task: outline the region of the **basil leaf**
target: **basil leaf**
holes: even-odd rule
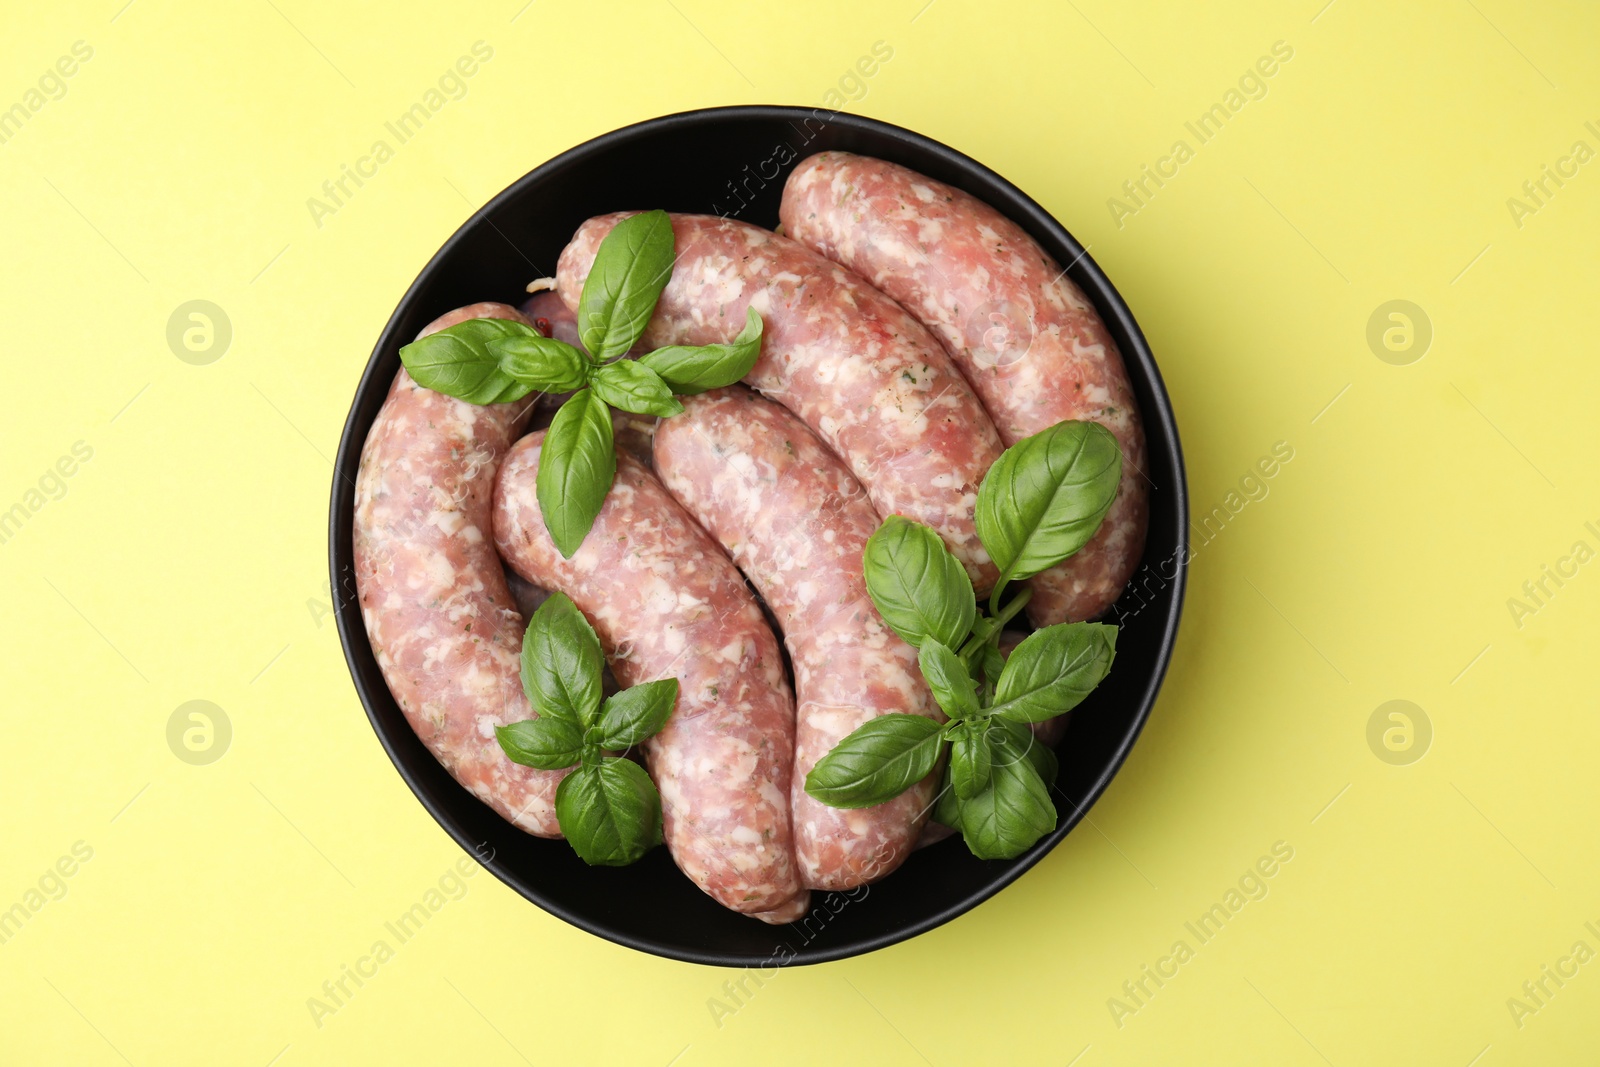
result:
[[[555,804],[561,830],[581,859],[591,865],[622,866],[633,863],[662,840],[660,797],[644,769],[626,758],[606,758],[596,765],[584,766],[563,778],[557,790]]]
[[[552,716],[495,727],[496,738],[508,758],[517,763],[545,770],[557,770],[579,763],[582,755],[583,737],[581,728],[573,722]]]
[[[559,408],[543,440],[536,480],[536,494],[547,530],[564,558],[570,558],[582,544],[604,502],[615,476],[616,461],[610,412],[606,404],[588,388],[575,393]]]
[[[1011,859],[1021,854],[1054,828],[1056,813],[1045,786],[1030,760],[1010,751],[1007,746],[999,746],[992,764],[988,784],[971,798],[960,800],[960,829],[970,852],[982,859]]]
[[[936,765],[943,745],[940,724],[924,716],[891,712],[868,721],[839,742],[806,776],[805,791],[815,799],[836,808],[863,808],[891,800],[928,775]]]
[[[961,720],[949,734],[951,743],[950,776],[954,792],[960,800],[967,800],[975,796],[990,783],[993,755],[990,737],[990,724],[986,718]]]
[[[643,333],[663,289],[669,280],[674,260],[674,237],[669,216],[660,210],[637,214],[618,223],[601,242],[583,287],[577,315],[580,340],[595,361],[603,363],[627,352]]]
[[[583,353],[573,346],[557,339],[534,334],[505,337],[488,342],[488,350],[498,358],[500,370],[511,378],[536,390],[552,393],[565,393],[581,389],[587,383],[591,365]]]
[[[532,391],[529,386],[514,379],[501,369],[499,358],[490,347],[493,341],[538,334],[521,323],[504,319],[481,318],[464,321],[403,346],[399,354],[408,373],[421,386],[478,405],[506,402],[519,399]]]
[[[655,371],[635,360],[623,359],[602,366],[593,373],[592,387],[596,395],[612,406],[631,413],[667,417],[683,412],[683,406],[674,398],[668,385]]]
[[[950,768],[947,766],[942,777],[940,789],[930,816],[933,821],[956,830],[960,830],[960,802],[952,783]]]
[[[604,702],[595,730],[599,733],[596,743],[603,749],[622,750],[640,743],[660,731],[673,711],[680,686],[675,677],[637,685],[617,693]]]
[[[928,527],[891,514],[869,538],[862,561],[868,593],[887,624],[906,642],[917,648],[930,637],[951,648],[958,648],[973,626],[976,610],[972,584],[963,567],[948,551],[939,536]]]
[[[1047,789],[1055,782],[1058,772],[1058,761],[1054,752],[1038,740],[1027,725],[991,716],[988,720],[992,730],[990,735],[994,750],[994,759],[1010,762],[1020,758],[1026,759],[1032,765]]]
[[[1069,711],[1082,701],[1106,676],[1114,659],[1117,627],[1098,623],[1073,623],[1052,625],[1029,635],[1009,654],[996,686],[993,715],[1023,723],[1040,722]]]
[[[1058,564],[1079,550],[1094,534],[1114,500],[1120,478],[1122,458],[1115,436],[1097,422],[1064,421],[1007,449],[990,469],[979,488],[975,520],[980,539],[1006,580],[1022,580]]]
[[[669,346],[657,349],[642,357],[640,362],[657,372],[677,395],[693,395],[734,384],[749,374],[760,354],[764,323],[754,308],[747,308],[746,325],[732,343],[700,346]]]
[[[532,615],[524,635],[521,656],[521,678],[526,696],[542,719],[562,719],[576,728],[591,725],[601,702],[603,658],[599,641],[593,628],[566,595],[556,591]]]
[[[919,653],[919,664],[921,671],[941,709],[953,719],[975,715],[980,708],[973,680],[961,659],[943,643],[930,638],[923,643]]]

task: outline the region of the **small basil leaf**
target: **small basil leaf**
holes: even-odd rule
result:
[[[806,776],[805,791],[812,797],[833,807],[858,808],[876,805],[894,798],[932,772],[942,749],[941,725],[924,716],[891,712],[868,721],[838,743]]]
[[[661,841],[661,811],[659,794],[644,770],[628,759],[607,758],[594,765],[586,765],[563,778],[556,792],[556,813],[561,830],[581,859],[591,865],[622,866],[633,863]]]
[[[1033,765],[1027,758],[1002,759],[1003,752],[996,752],[988,784],[974,796],[960,801],[960,829],[970,852],[982,859],[1011,859],[1021,854],[1054,828],[1056,813],[1047,789]]]
[[[1023,723],[1041,722],[1073,709],[1106,677],[1115,656],[1116,626],[1097,623],[1073,623],[1052,625],[1029,635],[1010,653],[997,683],[992,714]]]
[[[529,702],[542,719],[561,719],[576,728],[593,723],[601,701],[603,656],[597,634],[567,595],[556,591],[532,615],[524,635],[521,657],[521,679]]]
[[[597,726],[600,733],[599,747],[612,750],[623,750],[638,744],[660,731],[673,711],[679,688],[677,678],[668,678],[634,686],[609,697],[602,706]]]
[[[683,412],[683,406],[675,399],[667,383],[652,369],[634,360],[623,359],[601,366],[591,377],[594,393],[611,406],[631,413],[667,417]]]
[[[958,648],[973,626],[976,610],[971,582],[964,568],[948,551],[939,536],[930,528],[891,514],[868,540],[862,561],[868,593],[887,624],[906,642],[917,648],[930,637],[951,648]]]
[[[950,777],[953,788],[958,798],[964,800],[973,798],[988,785],[991,778],[993,757],[989,724],[986,719],[969,719],[959,723],[951,735]]]
[[[500,368],[499,358],[491,348],[491,342],[517,337],[537,336],[537,332],[519,322],[492,318],[467,320],[417,340],[401,348],[400,355],[407,372],[421,386],[478,405],[506,402],[519,399],[532,391],[530,387],[512,378]]]
[[[660,210],[644,212],[621,221],[602,239],[583,287],[577,315],[580,340],[595,361],[603,363],[628,351],[642,334],[671,275],[674,258],[674,237],[669,216]]]
[[[693,395],[734,384],[749,374],[760,354],[763,325],[761,317],[753,308],[747,308],[746,325],[732,343],[700,346],[669,346],[657,349],[642,357],[639,361],[657,372],[678,395]]]
[[[586,389],[574,393],[558,410],[543,440],[536,480],[536,494],[547,530],[563,558],[571,558],[588,534],[614,480],[616,464],[610,410],[592,390]]]
[[[1122,456],[1115,436],[1098,422],[1064,421],[1007,449],[990,469],[979,488],[975,519],[980,540],[1007,579],[1023,580],[1059,563],[1078,551],[1094,534],[1114,500],[1121,473]]]
[[[583,746],[582,729],[576,724],[553,715],[496,727],[495,734],[502,749],[513,762],[545,770],[557,770],[580,763]]]
[[[557,339],[536,334],[529,336],[512,336],[490,341],[487,348],[498,358],[500,369],[511,378],[536,390],[552,393],[565,393],[581,389],[587,383],[590,367],[588,359],[575,347]]]
[[[952,718],[962,718],[976,714],[980,708],[973,680],[966,666],[959,657],[940,641],[931,638],[924,641],[919,652],[919,664],[921,671],[941,709]]]

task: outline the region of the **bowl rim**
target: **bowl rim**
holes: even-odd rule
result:
[[[401,342],[394,335],[410,304],[476,229],[501,207],[548,178],[634,137],[734,119],[815,120],[896,140],[938,157],[957,171],[978,172],[1014,194],[1024,218],[1006,215],[1031,234],[1048,231],[1076,255],[1066,267],[1103,315],[1114,319],[1131,344],[1120,350],[1125,364],[1147,382],[1153,404],[1140,407],[1148,447],[1160,446],[1173,473],[1172,504],[1178,526],[1175,574],[1165,580],[1173,590],[1156,651],[1156,664],[1138,697],[1129,730],[1072,812],[1060,813],[1056,828],[978,887],[915,923],[841,945],[792,950],[781,966],[810,965],[863,955],[917,937],[977,907],[1016,881],[1065,838],[1109,787],[1146,725],[1172,660],[1185,598],[1190,550],[1189,508],[1186,472],[1171,400],[1148,343],[1125,300],[1078,240],[1032,197],[986,165],[937,140],[882,120],[814,107],[762,104],[692,109],[632,123],[584,141],[528,171],[471,214],[439,248],[403,294],[381,332],[357,384],[336,452],[329,513],[329,565],[337,628],[351,680],[370,724],[394,767],[423,808],[460,847],[515,892],[566,923],[619,945],[678,961],[715,966],[748,967],[753,959],[722,952],[696,950],[618,931],[543,896],[525,884],[462,826],[448,809],[421,789],[381,722],[362,676],[358,655],[374,656],[353,588],[344,589],[347,567],[353,574],[354,477],[369,426],[361,426],[356,399],[369,394],[387,352]]]

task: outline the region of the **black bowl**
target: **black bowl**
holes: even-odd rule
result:
[[[417,798],[449,834],[505,883],[555,916],[614,942],[670,958],[725,967],[818,962],[865,953],[923,933],[969,910],[1020,877],[1069,832],[1121,765],[1149,714],[1170,658],[1180,615],[1188,552],[1185,476],[1172,410],[1149,347],[1123,300],[1076,240],[1034,201],[991,170],[943,144],[889,124],[840,113],[776,106],[742,106],[687,112],[633,125],[589,141],[536,168],[494,198],[450,238],[412,284],[382,332],[358,386],[338,450],[331,504],[330,556],[339,632],[358,694],[384,748]],[[1114,671],[1074,714],[1059,750],[1058,827],[1024,855],[1007,862],[980,861],[954,840],[920,850],[883,883],[849,893],[816,894],[813,914],[795,925],[771,927],[721,908],[679,873],[664,848],[624,869],[587,867],[563,841],[538,840],[511,826],[452,779],[412,732],[382,678],[362,622],[355,593],[352,542],[353,485],[363,443],[400,364],[398,349],[441,312],[476,301],[520,302],[527,280],[554,273],[559,252],[585,218],[619,209],[646,208],[729,215],[775,227],[783,181],[796,161],[823,149],[842,149],[894,161],[965,190],[997,208],[1038,240],[1094,302],[1121,349],[1143,416],[1149,446],[1150,526],[1143,567],[1113,611],[1122,628]]]

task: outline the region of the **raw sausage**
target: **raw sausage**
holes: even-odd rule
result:
[[[1000,452],[999,436],[974,393],[935,339],[906,311],[854,275],[792,241],[746,223],[710,216],[672,215],[677,263],[644,336],[647,347],[671,344],[698,345],[732,340],[744,325],[747,307],[754,307],[766,320],[761,358],[744,381],[797,414],[842,459],[868,493],[879,515],[899,514],[937,529],[982,590],[991,586],[998,575],[976,535],[973,518],[977,487]],[[557,276],[562,298],[574,309],[600,241],[627,213],[588,219],[559,257]]]
[[[916,652],[885,625],[866,592],[861,562],[866,541],[880,521],[851,472],[791,413],[736,386],[682,399],[686,412],[662,421],[655,438],[655,464],[665,486],[726,549],[759,590],[779,621],[793,664],[798,704],[792,797],[795,846],[803,880],[814,889],[843,890],[879,879],[894,870],[911,851],[934,798],[937,772],[893,800],[871,808],[847,810],[827,806],[804,793],[804,778],[817,761],[864,721],[891,711],[942,718],[919,671]]]
[[[439,761],[463,786],[516,826],[542,837],[561,837],[554,810],[554,793],[565,772],[542,771],[515,764],[504,756],[492,727],[534,717],[520,683],[519,660],[524,621],[515,608],[491,539],[491,499],[496,467],[528,416],[534,398],[485,408],[420,387],[401,369],[363,447],[355,490],[354,555],[358,594],[364,623],[383,675],[408,722]],[[421,331],[423,336],[471,318],[490,317],[525,321],[515,308],[484,302],[450,312]]]
[[[843,152],[822,152],[801,162],[787,179],[779,214],[788,235],[859,274],[900,303],[937,335],[979,395],[1007,446],[1065,419],[1098,421],[1114,433],[1123,451],[1122,477],[1116,499],[1096,535],[1071,560],[1033,579],[1028,615],[1038,625],[1095,618],[1114,602],[1142,557],[1148,514],[1144,435],[1137,407],[1120,353],[1093,306],[1034,239],[992,207],[959,190],[888,162]]]
[[[517,573],[536,585],[565,592],[594,625],[615,676],[624,687],[672,676],[679,680],[679,699],[664,729],[644,744],[647,764],[662,796],[665,840],[676,863],[699,886],[724,906],[773,922],[790,922],[806,911],[810,901],[795,872],[789,801],[794,739],[794,707],[777,642],[747,585],[724,553],[683,510],[644,467],[625,454],[619,455],[615,482],[589,534],[571,560],[563,559],[546,531],[536,494],[536,473],[544,434],[538,431],[517,442],[504,463],[495,489],[494,532],[500,553]]]

